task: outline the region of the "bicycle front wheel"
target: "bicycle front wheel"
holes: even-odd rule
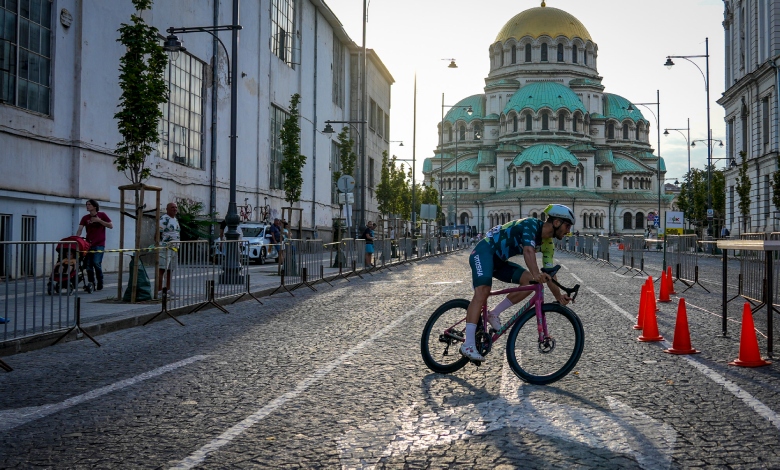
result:
[[[444,303],[432,314],[425,326],[421,340],[421,352],[424,362],[430,370],[439,373],[451,373],[463,368],[469,360],[460,354],[459,349],[465,337],[465,319],[469,301],[464,299],[455,299]]]
[[[506,351],[508,363],[515,374],[522,380],[531,384],[544,385],[557,381],[567,375],[577,363],[582,353],[584,345],[584,331],[580,318],[567,307],[556,304],[543,304],[542,314],[547,326],[548,337],[540,342],[536,318],[535,309],[531,308],[521,316],[512,328],[508,336]]]

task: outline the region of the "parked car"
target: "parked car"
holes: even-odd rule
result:
[[[241,233],[241,239],[247,242],[243,254],[252,262],[263,264],[270,258],[275,260],[279,257],[276,247],[272,246],[271,227],[269,224],[255,223],[246,223],[238,225],[238,228]],[[220,249],[220,244],[217,244],[214,253],[214,263],[219,265],[222,261],[223,254]]]

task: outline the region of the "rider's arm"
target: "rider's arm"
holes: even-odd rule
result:
[[[547,282],[549,279],[549,275],[541,272],[540,271],[537,264],[535,247],[531,246],[523,246],[523,255],[525,263],[532,276],[532,280],[539,282]]]
[[[559,287],[552,282],[548,282],[547,285],[551,291],[558,302],[562,305],[567,305],[571,300],[568,294],[562,293]]]

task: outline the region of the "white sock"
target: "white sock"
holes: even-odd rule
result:
[[[504,298],[494,309],[488,312],[489,315],[495,317],[499,317],[502,312],[513,305],[512,301],[508,298]]]
[[[465,336],[464,347],[475,347],[475,334],[477,325],[472,323],[466,323]]]

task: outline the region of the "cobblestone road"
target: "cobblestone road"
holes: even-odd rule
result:
[[[688,468],[693,467],[780,468],[780,406],[778,365],[748,370],[726,365],[738,355],[741,305],[731,305],[731,338],[720,337],[720,295],[695,287],[685,293],[693,345],[703,354],[681,357],[662,353],[669,344],[637,342],[634,325],[642,279],[622,276],[567,254],[559,255],[563,284],[583,284],[575,309],[585,323],[586,348],[573,374],[549,386],[531,386],[518,381],[505,365],[503,337],[480,368],[469,366],[449,376],[428,372],[419,355],[419,336],[429,315],[440,303],[453,298],[471,298],[467,252],[422,262],[311,292],[296,291],[296,297],[280,296],[234,305],[229,316],[212,309],[188,317],[184,328],[169,320],[101,336],[101,349],[84,340],[13,356],[14,372],[0,375],[0,468]],[[668,340],[672,339],[677,303],[660,304],[659,329]],[[765,351],[766,313],[755,318],[761,350]],[[717,279],[718,273],[704,271],[703,277]]]

